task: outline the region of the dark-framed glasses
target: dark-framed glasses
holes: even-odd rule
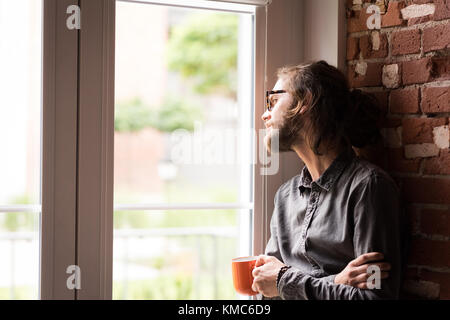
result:
[[[273,101],[270,99],[270,95],[275,94],[287,93],[286,92],[285,90],[276,90],[274,91],[266,91],[266,110],[270,112],[273,109],[274,105]]]

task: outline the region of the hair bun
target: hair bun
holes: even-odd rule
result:
[[[352,110],[346,126],[346,135],[352,145],[359,148],[369,145],[377,143],[381,137],[377,124],[381,114],[377,99],[372,94],[356,89],[350,90],[349,99],[350,109]]]

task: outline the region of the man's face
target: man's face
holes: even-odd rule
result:
[[[271,152],[275,152],[278,150],[271,150],[272,143],[273,139],[278,138],[279,140],[279,151],[287,151],[291,150],[293,139],[290,133],[287,122],[285,120],[286,111],[290,108],[293,103],[293,97],[288,92],[284,93],[273,94],[268,97],[271,99],[272,111],[266,110],[262,117],[267,130],[264,139],[267,149]],[[286,90],[283,79],[279,79],[273,88],[273,91]]]

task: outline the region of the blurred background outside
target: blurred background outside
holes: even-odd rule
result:
[[[249,255],[251,243],[251,176],[252,44],[252,19],[250,15],[214,11],[122,2],[118,0],[116,12],[116,79],[114,203],[116,208],[114,216],[114,276],[113,295],[115,299],[231,299],[238,298],[233,289],[231,274],[231,260],[235,255]],[[178,139],[176,133],[184,132],[184,139]]]
[[[41,102],[41,44],[42,26],[41,0],[0,0],[0,145],[2,152],[0,159],[0,299],[36,299],[38,295],[39,257],[39,238],[40,192]]]

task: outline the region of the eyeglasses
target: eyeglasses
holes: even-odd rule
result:
[[[277,90],[273,91],[266,91],[266,110],[270,112],[273,109],[274,105],[272,105],[272,101],[270,99],[270,95],[275,94],[286,93],[286,91],[284,90]]]

